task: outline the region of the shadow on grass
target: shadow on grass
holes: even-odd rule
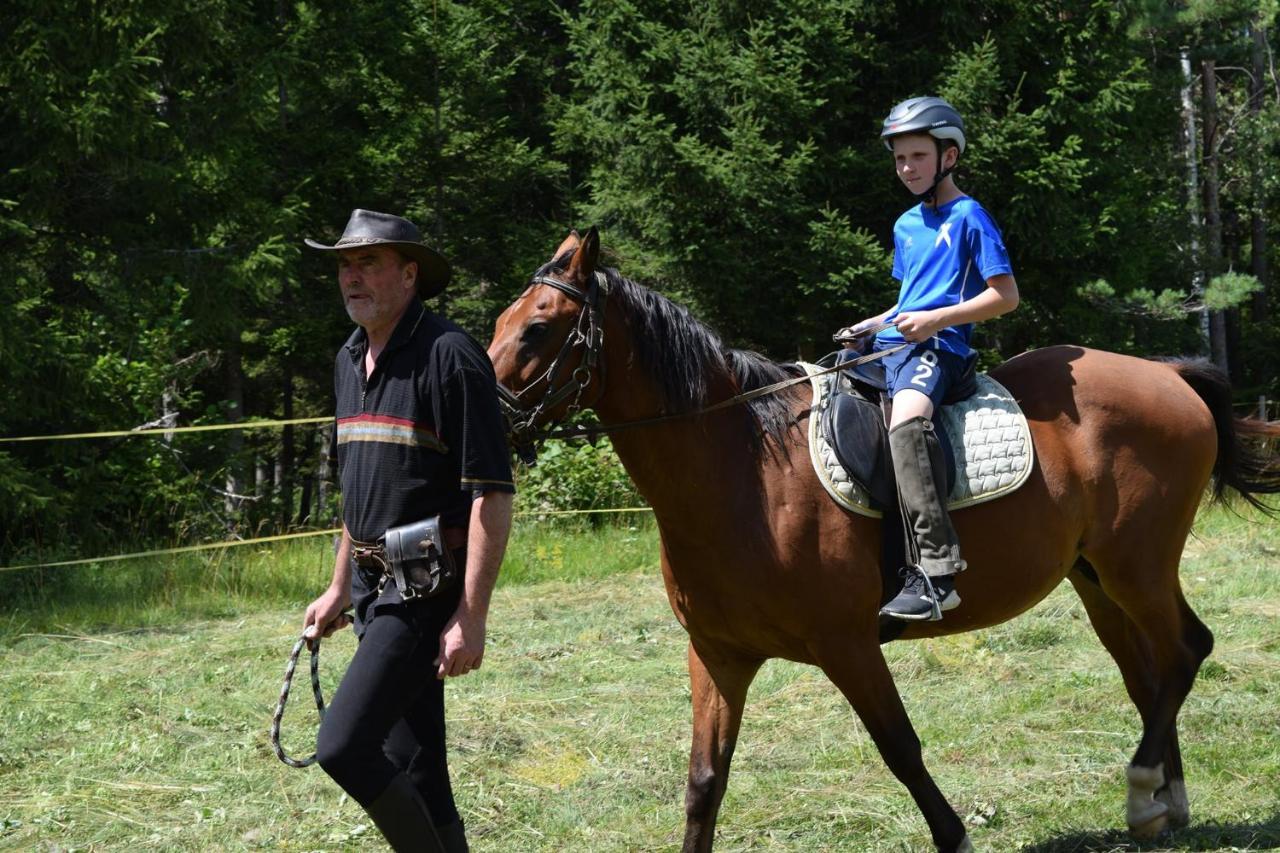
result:
[[[1253,850],[1271,850],[1280,848],[1280,812],[1260,822],[1231,824],[1215,823],[1193,824],[1187,828],[1168,833],[1150,841],[1136,841],[1124,831],[1116,829],[1078,832],[1023,847],[1022,853],[1117,853],[1121,851],[1152,851],[1165,850],[1190,851]]]

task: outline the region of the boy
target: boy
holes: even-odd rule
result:
[[[952,172],[965,147],[963,119],[947,102],[937,97],[919,97],[898,104],[883,123],[881,138],[894,156],[898,178],[921,202],[904,213],[894,226],[894,277],[901,281],[898,303],[889,309],[844,331],[853,335],[889,321],[895,326],[878,333],[871,348],[881,350],[907,344],[905,348],[883,359],[888,390],[893,402],[889,436],[900,502],[915,548],[916,564],[902,568],[904,587],[881,611],[882,615],[905,620],[937,620],[961,602],[954,588],[955,575],[966,567],[946,509],[944,454],[931,422],[934,411],[952,385],[963,378],[977,357],[969,345],[972,324],[1007,313],[1018,305],[1018,291],[999,228],[980,204],[957,189]]]

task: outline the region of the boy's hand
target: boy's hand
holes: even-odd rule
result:
[[[902,312],[894,321],[898,330],[906,340],[915,343],[925,341],[947,326],[945,320],[936,310]]]
[[[862,334],[868,330],[878,325],[878,318],[868,318],[852,326],[843,328],[836,332],[832,338],[846,349],[856,350],[860,351],[865,350],[870,342],[870,337]]]

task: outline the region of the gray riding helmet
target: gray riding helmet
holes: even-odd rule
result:
[[[892,137],[910,133],[927,133],[940,141],[954,141],[961,154],[965,150],[964,122],[958,112],[945,100],[932,96],[909,98],[895,106],[884,121],[880,136],[887,149],[892,150]]]

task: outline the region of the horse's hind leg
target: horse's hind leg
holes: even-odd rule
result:
[[[730,764],[738,735],[748,687],[763,661],[756,659],[718,655],[705,649],[700,653],[691,640],[688,650],[688,662],[691,684],[693,715],[693,731],[686,796],[686,830],[683,846],[684,853],[704,853],[711,851],[718,812],[726,787]]]
[[[1069,576],[1086,609],[1094,630],[1119,667],[1129,696],[1139,711],[1145,727],[1154,704],[1157,691],[1150,653],[1145,639],[1121,608],[1105,595],[1091,566],[1082,558]],[[1163,761],[1166,785],[1156,792],[1155,799],[1166,804],[1168,824],[1175,827],[1184,826],[1190,821],[1175,723]]]
[[[1130,587],[1130,580],[1142,577],[1136,570],[1119,581],[1109,575],[1112,585],[1129,604],[1127,609],[1114,599],[1090,564],[1081,559],[1069,576],[1084,604],[1096,633],[1118,664],[1127,689],[1143,720],[1143,736],[1129,771],[1130,789],[1128,821],[1134,835],[1147,836],[1158,834],[1166,826],[1185,827],[1190,818],[1176,727],[1176,716],[1191,687],[1196,672],[1213,647],[1212,635],[1187,605],[1176,582],[1176,557],[1171,573],[1146,576],[1145,599]]]
[[[940,791],[924,765],[920,743],[906,712],[875,635],[871,633],[863,643],[852,642],[846,633],[813,649],[819,665],[846,697],[871,736],[888,768],[908,789],[927,822],[937,849],[946,853],[962,853],[973,850],[962,822]]]

